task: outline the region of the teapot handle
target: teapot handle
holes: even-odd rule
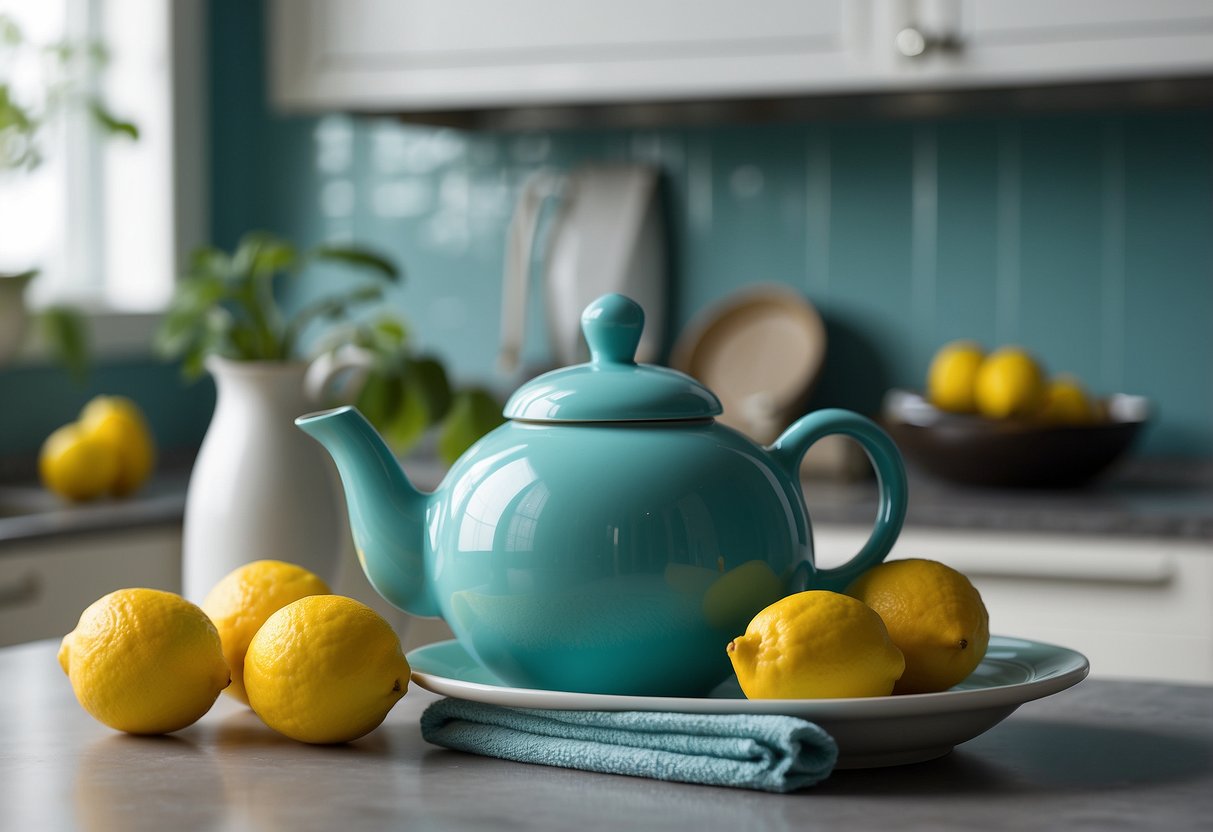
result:
[[[883,561],[895,543],[903,525],[907,502],[907,482],[901,455],[890,437],[872,421],[858,414],[843,409],[824,409],[806,415],[791,425],[767,450],[794,480],[798,481],[801,461],[810,446],[822,437],[832,434],[843,434],[856,440],[864,448],[876,471],[879,488],[879,502],[875,526],[870,537],[856,556],[841,566],[829,569],[818,569],[810,580],[810,588],[841,592],[860,574]]]

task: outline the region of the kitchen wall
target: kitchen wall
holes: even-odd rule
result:
[[[63,370],[56,367],[34,365],[0,368],[0,462],[12,462],[11,468],[0,464],[0,474],[24,478],[33,475],[32,457],[51,430],[76,419],[83,405],[96,394],[116,394],[128,396],[141,404],[165,457],[178,461],[189,456],[199,443],[209,422],[215,399],[214,388],[208,377],[190,383],[183,379],[177,366],[163,363],[153,358],[132,358],[114,362],[97,362],[86,381],[80,385],[71,381]]]
[[[516,187],[533,170],[596,160],[646,160],[662,165],[676,277],[672,315],[675,331],[708,304],[754,282],[778,281],[802,289],[821,310],[829,326],[830,358],[815,401],[873,411],[887,385],[918,385],[930,355],[941,342],[958,337],[1029,345],[1053,370],[1075,372],[1099,392],[1122,390],[1151,396],[1159,415],[1143,446],[1150,453],[1211,456],[1213,447],[1213,112],[1132,112],[1074,116],[1014,116],[914,122],[865,122],[495,135],[406,126],[391,118],[285,118],[269,112],[265,102],[262,4],[212,0],[210,21],[212,225],[215,242],[229,246],[248,228],[269,228],[305,242],[347,237],[379,246],[405,264],[408,279],[392,300],[426,346],[442,353],[459,376],[505,386],[494,374],[504,233]],[[36,451],[50,423],[67,422],[96,391],[130,394],[144,404],[163,447],[187,447],[201,440],[214,398],[209,381],[183,386],[175,368],[149,359],[99,365],[87,387],[75,387],[57,370],[38,366],[0,370],[0,404],[5,410],[0,456]],[[292,300],[321,295],[338,275],[310,275]],[[527,355],[534,364],[544,361],[542,333],[533,325]]]
[[[829,326],[830,357],[815,404],[849,406],[873,413],[888,385],[918,386],[932,352],[945,340],[962,337],[1028,346],[1054,370],[1076,373],[1098,392],[1126,391],[1148,395],[1158,404],[1158,421],[1144,443],[1150,453],[1213,455],[1213,113],[1201,112],[991,117],[911,122],[816,123],[677,129],[509,134],[483,134],[405,125],[391,118],[282,118],[267,112],[263,82],[264,36],[256,5],[221,0],[212,8],[214,233],[218,243],[231,244],[246,228],[265,227],[308,241],[346,237],[379,247],[405,263],[407,282],[391,299],[426,345],[444,355],[461,377],[492,381],[499,322],[500,275],[506,225],[518,185],[532,170],[598,160],[649,160],[664,169],[676,273],[674,323],[679,328],[705,306],[748,284],[769,281],[799,287],[819,307]],[[332,275],[305,284],[298,296],[322,294]],[[533,327],[529,357],[543,361],[542,333]]]

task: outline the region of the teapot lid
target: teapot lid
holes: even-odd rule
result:
[[[703,419],[718,416],[723,407],[715,395],[690,376],[668,368],[636,363],[635,356],[644,323],[644,310],[634,301],[620,294],[613,293],[602,296],[588,305],[581,316],[582,329],[591,352],[591,361],[545,373],[519,388],[507,402],[503,415],[510,419],[541,422],[599,422]]]

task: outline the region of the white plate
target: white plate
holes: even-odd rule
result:
[[[571,710],[644,711],[729,714],[780,714],[800,717],[817,723],[836,739],[840,752],[838,768],[864,768],[920,762],[942,756],[959,744],[980,735],[1010,715],[1022,704],[1062,691],[1080,682],[1089,673],[1089,663],[1081,653],[1065,648],[1021,639],[993,636],[984,660],[969,678],[948,692],[873,698],[802,700],[746,700],[733,679],[723,684],[706,697],[696,698],[605,695],[521,688],[506,685],[477,663],[457,641],[445,641],[416,649],[407,654],[414,682],[433,693],[500,706]]]

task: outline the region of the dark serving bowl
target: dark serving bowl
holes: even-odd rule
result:
[[[996,421],[977,416],[940,411],[915,393],[893,389],[885,398],[883,416],[885,426],[906,457],[934,476],[960,483],[985,486],[1051,488],[1075,487],[1091,480],[1125,452],[1148,421],[1150,403],[1143,397],[1118,394],[1107,399],[1107,421],[1098,424],[1077,426],[1042,425],[1019,421]]]

